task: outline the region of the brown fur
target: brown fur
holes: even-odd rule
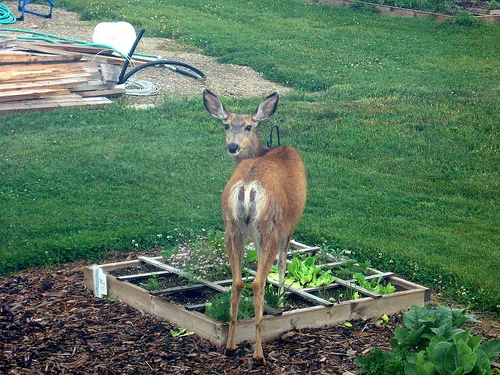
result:
[[[226,185],[222,197],[222,206],[226,246],[233,278],[231,301],[231,318],[227,349],[235,349],[235,328],[238,306],[243,286],[242,276],[242,260],[244,249],[244,242],[247,238],[253,241],[258,252],[257,274],[252,284],[254,296],[256,331],[255,359],[264,361],[261,333],[261,324],[263,313],[265,283],[272,265],[278,256],[278,265],[280,276],[280,284],[283,285],[286,268],[286,257],[290,240],[297,224],[301,217],[306,201],[306,172],[301,158],[297,151],[290,147],[280,147],[269,149],[261,144],[255,132],[259,121],[266,119],[273,114],[277,107],[278,95],[274,94],[265,99],[253,115],[236,115],[227,112],[218,98],[206,89],[204,95],[204,103],[209,112],[222,120],[227,128],[226,141],[228,145],[238,145],[238,151],[233,154],[237,167]]]

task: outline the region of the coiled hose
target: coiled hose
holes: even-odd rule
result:
[[[16,22],[16,18],[12,13],[9,8],[2,3],[0,3],[0,24],[13,24]]]

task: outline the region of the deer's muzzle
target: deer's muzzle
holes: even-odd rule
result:
[[[231,143],[227,145],[227,149],[230,154],[233,155],[237,155],[239,153],[240,149],[239,145],[234,143]]]

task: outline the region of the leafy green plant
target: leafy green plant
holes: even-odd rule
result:
[[[354,274],[358,273],[363,274],[368,274],[368,269],[371,265],[370,261],[360,262],[354,259],[350,259],[345,262],[339,267],[334,270],[334,275],[344,279],[349,279],[353,278]]]
[[[147,279],[145,283],[139,283],[139,286],[149,291],[152,291],[160,289],[161,285],[161,279],[157,274],[153,273],[151,277]]]
[[[500,340],[494,340],[481,344],[482,336],[470,336],[472,329],[471,328],[455,336],[451,340],[447,340],[442,336],[436,336],[431,339],[426,349],[416,353],[410,353],[407,357],[407,363],[405,367],[405,373],[408,375],[416,375],[420,374],[429,375],[461,375],[466,374],[491,375],[492,373],[490,362],[496,359],[500,351]]]
[[[360,11],[369,13],[373,13],[378,14],[380,11],[375,7],[371,5],[367,4],[363,2],[353,2],[352,4],[351,2],[350,8],[356,11]]]
[[[375,351],[364,357],[358,357],[357,362],[360,375],[434,375],[462,375],[466,374],[483,375],[492,375],[490,362],[496,359],[500,351],[500,340],[493,340],[482,343],[482,336],[471,336],[472,328],[465,330],[460,328],[464,323],[476,321],[473,316],[467,316],[463,309],[452,309],[442,306],[435,308],[429,308],[414,306],[403,316],[404,327],[395,329],[394,336],[390,341],[392,350],[387,352]]]
[[[285,283],[294,288],[318,287],[332,283],[335,279],[330,270],[325,271],[315,265],[315,257],[307,256],[304,260],[300,260],[298,257],[294,257],[288,265],[287,268],[287,276],[285,280]],[[269,277],[278,280],[279,278],[277,267],[273,266],[269,275]]]
[[[435,336],[440,336],[450,341],[455,336],[465,331],[460,328],[465,322],[472,322],[476,321],[474,316],[466,315],[464,309],[451,309],[441,305],[435,308],[422,307],[415,305],[403,315],[403,321],[405,327],[395,329],[395,333],[394,338],[389,341],[393,348],[407,352],[412,351],[419,351],[428,346],[431,339]]]
[[[271,284],[267,284],[265,290],[264,298],[266,303],[273,308],[280,309],[285,307],[287,302],[286,294],[288,289],[286,288],[282,291],[279,290],[279,288]]]
[[[498,1],[494,0],[490,0],[488,3],[488,10],[495,10],[500,9],[500,3]]]
[[[385,285],[381,284],[382,278],[374,278],[369,281],[365,279],[364,275],[360,273],[356,273],[352,276],[357,280],[359,286],[364,288],[375,292],[381,294],[390,294],[396,291],[395,287],[389,282]]]
[[[178,337],[182,335],[187,332],[186,328],[180,328],[176,330],[170,329],[170,335],[173,337]]]
[[[403,353],[396,351],[383,351],[377,348],[368,355],[356,358],[357,369],[357,373],[361,375],[405,375],[404,368]]]
[[[220,293],[214,296],[206,305],[205,310],[205,314],[216,320],[223,322],[229,322],[231,318],[230,315],[230,305],[231,293],[229,290],[228,292]],[[246,285],[243,290],[238,309],[238,320],[250,320],[254,315],[254,311],[253,300],[250,296],[250,289]]]
[[[471,13],[467,11],[461,10],[459,11],[458,11],[455,17],[455,24],[463,26],[474,26],[479,24],[479,20]]]
[[[387,314],[383,314],[380,319],[379,318],[376,322],[380,324],[381,323],[385,323],[385,324],[389,322],[390,319],[389,318]]]
[[[347,261],[351,260],[351,252],[350,250],[334,247],[328,245],[320,246],[320,251],[316,255],[317,260],[321,263],[325,263],[331,260],[336,262],[343,261]]]

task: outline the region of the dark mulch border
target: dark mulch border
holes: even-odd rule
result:
[[[365,353],[375,347],[386,349],[394,328],[401,323],[401,315],[392,316],[388,325],[379,324],[372,320],[351,322],[354,326],[349,328],[341,324],[328,328],[287,332],[279,338],[264,345],[268,361],[267,367],[256,367],[251,359],[253,347],[249,344],[240,345],[235,353],[226,355],[223,350],[194,335],[172,337],[169,330],[177,328],[170,323],[142,313],[120,302],[97,298],[83,286],[83,268],[88,262],[79,261],[71,264],[52,266],[42,270],[30,270],[8,277],[0,277],[0,372],[13,375],[26,374],[272,374],[340,374],[346,370],[354,370],[355,354]],[[498,332],[482,332],[480,327],[474,332],[483,334],[486,338],[498,336]],[[127,254],[110,254],[112,261],[125,259]],[[127,255],[134,258],[136,254]]]

